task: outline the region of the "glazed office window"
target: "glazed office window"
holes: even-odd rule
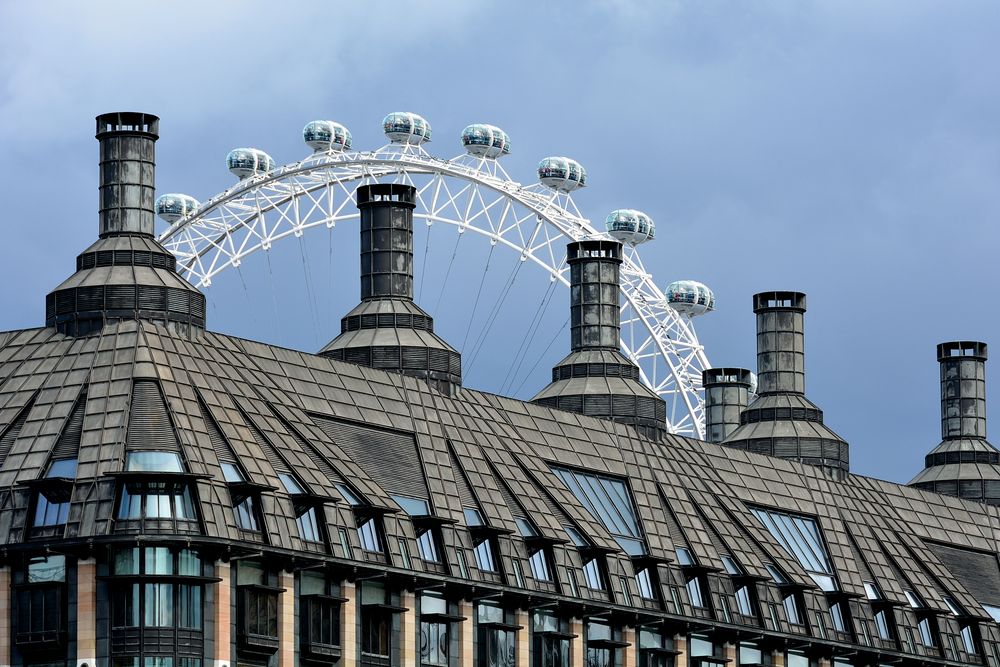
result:
[[[315,507],[309,507],[307,508],[302,508],[302,513],[296,517],[296,524],[300,538],[306,541],[315,542],[322,542],[322,537],[317,516],[317,512]]]
[[[437,537],[433,528],[428,528],[418,534],[417,540],[418,550],[422,560],[433,563],[442,563]]]
[[[257,516],[257,506],[255,496],[247,496],[235,505],[235,512],[237,525],[240,529],[253,532],[259,532],[259,526]]]
[[[607,529],[626,553],[630,555],[643,555],[647,552],[645,542],[631,493],[624,479],[600,474],[553,466],[552,471],[585,508]]]
[[[154,481],[130,481],[125,483],[122,490],[117,517],[119,519],[163,519],[196,520],[196,515],[189,488],[186,483],[171,481]]]
[[[450,622],[441,619],[448,614],[448,602],[439,596],[430,594],[422,594],[420,598],[420,611],[421,619],[420,626],[419,649],[420,664],[429,667],[445,667],[449,664],[450,634]]]
[[[112,626],[121,628],[136,627],[161,628],[175,627],[201,630],[203,621],[203,595],[201,582],[185,581],[185,577],[200,577],[202,573],[201,559],[191,550],[175,550],[165,547],[117,548],[112,551],[111,562],[112,582],[111,586]],[[115,577],[129,577],[117,581]]]
[[[37,495],[33,526],[37,527],[60,526],[67,522],[70,503],[69,490],[60,489],[40,490]]]
[[[761,650],[760,646],[753,642],[740,642],[738,646],[737,655],[737,667],[766,664],[769,664],[769,652]]]
[[[972,624],[961,624],[960,635],[965,653],[972,655],[979,655],[979,641],[977,628]]]
[[[917,626],[921,644],[928,648],[932,648],[936,647],[937,643],[935,640],[936,633],[932,625],[933,621],[930,617],[926,616],[919,619]]]
[[[828,592],[836,591],[838,588],[828,551],[819,526],[814,518],[761,508],[751,508],[752,512],[779,544],[794,557],[821,590]]]
[[[636,573],[635,578],[637,589],[641,598],[647,600],[653,600],[657,599],[654,581],[654,576],[652,573],[653,567],[647,567],[641,569]]]
[[[879,609],[874,612],[874,617],[876,628],[879,638],[885,641],[891,641],[895,639],[893,628],[894,624],[891,615],[892,611],[885,609]]]
[[[588,622],[585,627],[586,650],[585,655],[585,667],[614,667],[620,663],[620,652],[614,644],[617,639],[615,631],[608,624],[596,622]]]
[[[498,570],[494,552],[493,542],[491,538],[484,538],[474,545],[474,553],[478,568],[482,571],[487,572],[497,572]]]
[[[341,642],[340,616],[341,600],[329,595],[329,587],[326,577],[320,572],[305,570],[299,575],[300,629],[300,639],[303,652],[317,659],[327,660],[339,657],[339,649]]]
[[[689,645],[689,654],[692,659],[703,658],[720,657],[721,647],[706,636],[691,634],[688,639]]]
[[[691,577],[686,581],[686,588],[689,600],[692,606],[698,608],[707,608],[705,589],[703,578],[700,575]]]
[[[637,632],[638,642],[638,667],[674,667],[675,661],[675,655],[672,649],[673,641],[660,630],[640,627]]]
[[[54,648],[63,644],[66,627],[65,608],[65,588],[66,572],[65,557],[60,555],[35,558],[28,563],[25,574],[25,583],[15,587],[14,598],[16,606],[14,635],[15,643],[24,648]]]
[[[359,517],[357,530],[362,547],[366,551],[383,553],[383,544],[377,517]]]
[[[478,630],[477,667],[516,667],[517,646],[516,641],[516,632],[510,618],[510,614],[497,604],[489,602],[481,602],[476,605],[476,617]]]
[[[550,561],[548,550],[544,548],[538,548],[529,556],[529,563],[534,580],[548,582],[553,580],[551,572]]]
[[[802,625],[804,621],[801,611],[801,607],[798,596],[794,593],[786,595],[783,599],[783,605],[788,623],[795,625]]]
[[[550,612],[542,611],[534,611],[532,617],[532,647],[533,657],[531,667],[569,667],[570,655],[570,637],[567,631],[566,623]]]
[[[847,633],[847,624],[845,616],[846,604],[840,601],[830,603],[829,609],[834,628],[838,632],[843,633]]]
[[[384,585],[377,582],[366,581],[361,583],[361,664],[367,667],[387,667],[391,661],[394,614],[387,606],[388,597]]]
[[[749,584],[745,584],[736,586],[735,595],[738,612],[744,616],[752,617],[756,616],[753,594]]]
[[[808,656],[804,653],[799,651],[788,651],[786,654],[786,667],[812,667],[812,662]]]
[[[176,473],[184,472],[184,468],[179,454],[175,452],[159,451],[132,451],[127,454],[126,471],[133,472],[153,472]]]
[[[599,558],[595,557],[585,561],[582,570],[583,570],[585,585],[592,590],[605,590],[605,581],[603,573],[603,569]]]

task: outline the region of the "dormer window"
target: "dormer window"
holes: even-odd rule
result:
[[[584,580],[587,587],[593,590],[597,590],[601,591],[605,590],[604,577],[601,566],[600,557],[592,557],[584,562],[583,568]]]
[[[184,469],[179,454],[165,451],[132,451],[127,454],[126,471],[133,472],[149,472],[182,473]]]
[[[62,458],[51,462],[44,478],[38,481],[33,527],[35,536],[51,535],[52,531],[36,530],[65,525],[68,517],[73,481],[76,477],[77,465],[77,458]]]
[[[177,521],[192,522],[198,520],[188,481],[180,455],[176,452],[148,450],[139,450],[127,452],[119,503],[116,517],[121,522],[161,521],[163,529],[180,530]],[[149,528],[150,524],[143,526],[120,523],[118,528],[133,529]]]

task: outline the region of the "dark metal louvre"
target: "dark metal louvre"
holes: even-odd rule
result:
[[[414,435],[346,422],[312,414],[313,421],[356,463],[368,473],[375,482],[390,494],[429,500],[429,495]],[[313,456],[312,447],[306,447],[307,451]],[[331,474],[335,474],[327,463]]]
[[[231,448],[205,404],[199,398],[198,403],[207,432],[218,459],[221,462],[236,464],[238,462],[235,453]]]
[[[449,456],[452,468],[455,472],[455,479],[458,489],[459,497],[463,507],[478,508],[479,506],[472,491],[464,470],[449,440],[448,445]]]
[[[334,484],[345,482],[342,476],[336,471],[325,457],[319,453],[313,445],[300,435],[298,431],[286,420],[283,417],[277,416],[286,430],[296,441],[300,447],[307,455],[319,471]]]
[[[86,393],[79,397],[72,410],[52,453],[52,459],[54,460],[78,457],[86,404]]]
[[[668,529],[669,536],[675,548],[680,547],[687,547],[690,551],[690,545],[675,515],[666,498],[661,491],[661,502],[664,510],[662,515]]]
[[[157,381],[148,379],[135,379],[133,386],[132,397],[126,442],[126,449],[149,449],[179,451],[179,443],[172,425],[166,403]]]
[[[492,464],[489,465],[490,469],[500,489],[503,500],[508,509],[513,517],[517,519],[528,519],[527,514],[523,507],[514,495],[503,478]]]
[[[975,592],[975,597],[982,602],[994,605],[1000,604],[1000,568],[996,554],[968,550],[936,543],[928,542],[927,545],[942,563],[968,591]]]
[[[33,397],[17,416],[0,438],[0,466],[3,463],[10,451],[15,441],[20,433],[34,402]]]

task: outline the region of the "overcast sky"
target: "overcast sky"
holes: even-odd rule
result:
[[[300,128],[316,117],[338,120],[352,129],[357,149],[383,145],[379,122],[388,111],[407,110],[424,115],[435,128],[431,153],[448,158],[460,152],[459,133],[468,122],[496,123],[511,135],[515,151],[504,161],[513,178],[531,183],[538,158],[553,154],[573,156],[588,168],[591,186],[574,198],[584,215],[597,220],[618,206],[644,209],[657,223],[658,238],[641,249],[645,263],[661,286],[677,278],[701,279],[715,290],[719,309],[696,323],[713,365],[754,366],[753,292],[783,288],[807,292],[807,395],[825,411],[826,423],[851,443],[852,471],[905,483],[922,467],[923,455],[940,441],[936,343],[971,338],[1000,346],[997,249],[1000,238],[1000,2],[678,2],[630,0],[599,2],[438,2],[344,2],[0,3],[0,189],[5,206],[0,259],[4,330],[42,325],[45,293],[71,273],[75,255],[97,236],[97,154],[93,117],[106,111],[139,110],[161,116],[157,188],[206,199],[234,182],[223,161],[231,147],[263,147],[281,164],[305,157]],[[547,382],[550,367],[569,350],[566,332],[543,354],[567,318],[566,292],[557,292],[515,378],[509,369],[548,283],[540,270],[522,270],[495,326],[484,333],[484,322],[517,257],[497,251],[475,319],[468,317],[486,258],[486,242],[464,241],[447,283],[443,276],[455,244],[454,230],[433,228],[420,303],[436,317],[439,333],[464,352],[467,386],[529,397]],[[211,329],[312,351],[339,332],[337,319],[358,301],[356,230],[338,228],[248,259],[241,274],[223,273],[208,291]]]

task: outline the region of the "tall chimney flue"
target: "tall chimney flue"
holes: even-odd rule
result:
[[[838,479],[849,471],[849,445],[824,424],[823,411],[805,397],[805,381],[804,315],[806,311],[806,294],[790,291],[768,291],[753,295],[753,309],[756,314],[758,397],[744,409],[740,417],[740,425],[725,438],[723,444],[734,447],[816,466]]]
[[[941,408],[941,421],[942,439],[969,438],[986,439],[985,363],[988,355],[986,343],[971,341],[944,342],[937,346],[937,355],[940,366]]]
[[[158,138],[158,116],[135,112],[118,112],[98,115],[96,137],[100,144],[99,218],[101,237],[125,234],[138,234],[152,236],[154,232],[155,172],[155,143]]]
[[[705,393],[705,439],[710,442],[720,443],[739,427],[741,414],[748,404],[754,375],[750,370],[741,368],[713,368],[702,371],[702,380]]]
[[[413,215],[416,193],[412,186],[397,184],[378,184],[358,187],[356,195],[360,216],[361,244],[361,300],[389,298],[413,300]]]

